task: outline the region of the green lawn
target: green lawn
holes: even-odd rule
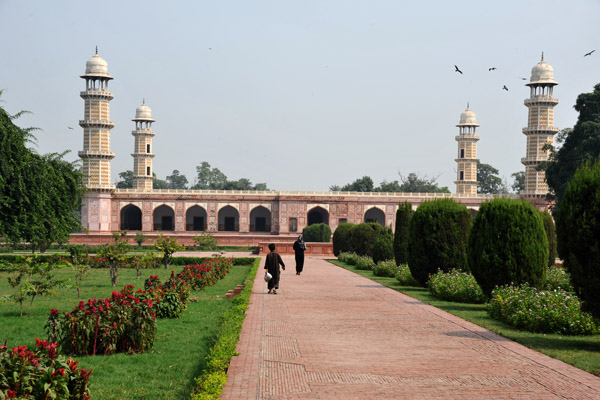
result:
[[[443,310],[524,345],[530,348],[589,372],[600,377],[600,335],[586,336],[567,336],[555,334],[548,334],[532,333],[515,329],[490,317],[486,310],[486,305],[478,304],[468,304],[445,301],[432,296],[426,288],[417,287],[401,286],[395,278],[380,277],[374,276],[371,271],[358,270],[354,267],[336,260],[328,260],[332,263],[353,272]]]
[[[181,318],[172,320],[161,319],[157,321],[158,328],[154,348],[147,353],[132,355],[117,354],[109,356],[77,357],[81,367],[93,370],[90,387],[94,399],[147,399],[151,398],[178,399],[188,398],[194,386],[194,378],[199,375],[205,365],[205,358],[211,345],[223,314],[232,307],[232,301],[225,298],[225,292],[244,282],[251,269],[251,265],[233,267],[226,277],[213,286],[191,294],[195,301],[189,303]],[[60,294],[34,300],[30,316],[19,317],[18,303],[0,303],[0,341],[8,340],[8,346],[26,345],[33,346],[35,337],[45,338],[44,325],[51,308],[57,308],[61,311],[69,311],[79,302],[75,289],[60,289]],[[113,290],[107,269],[94,269],[84,282],[82,289],[82,299],[109,297]],[[135,270],[121,268],[118,282],[117,291],[127,284],[143,287],[143,280],[135,280]],[[175,265],[167,271],[162,269],[145,270],[142,276],[159,275],[161,280],[167,280],[171,270],[178,272],[184,267]],[[0,297],[10,293],[6,272],[0,272]],[[62,277],[69,277],[73,272],[65,269],[57,273]]]

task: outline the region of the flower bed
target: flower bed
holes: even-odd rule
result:
[[[549,291],[541,291],[526,284],[520,287],[512,286],[498,287],[493,290],[491,299],[488,308],[490,315],[494,318],[517,328],[535,332],[549,333],[554,332],[569,335],[586,335],[600,332],[597,323],[589,314],[582,312],[579,298],[568,293],[561,289]]]
[[[396,271],[395,278],[401,285],[406,286],[416,286],[420,287],[421,286],[414,278],[407,264],[403,264],[398,266]]]
[[[389,277],[394,278],[396,274],[397,268],[394,260],[390,260],[386,261],[381,261],[373,267],[373,275],[378,276]]]
[[[447,273],[440,270],[435,274],[429,276],[428,287],[432,295],[439,298],[455,302],[480,304],[486,302],[486,297],[478,284],[472,274],[454,269]]]
[[[36,339],[36,346],[31,351],[25,346],[8,348],[6,345],[0,346],[0,399],[18,399],[29,398],[33,399],[86,400],[91,396],[88,387],[88,381],[92,371],[78,368],[78,362],[60,355],[58,351],[58,344]]]

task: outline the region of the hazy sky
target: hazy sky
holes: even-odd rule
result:
[[[326,190],[333,184],[343,185],[367,174],[377,183],[414,172],[438,177],[438,183],[454,192],[457,124],[469,101],[480,126],[479,160],[495,167],[511,182],[511,173],[525,169],[519,160],[525,156],[527,110],[522,101],[530,94],[520,77],[528,79],[543,50],[547,62],[554,67],[556,86],[555,126],[572,128],[578,116],[573,107],[578,94],[591,91],[600,80],[600,1],[422,1],[378,0],[226,1],[126,1],[0,0],[0,32],[2,52],[0,59],[0,88],[4,90],[2,107],[12,113],[25,109],[34,113],[17,121],[20,126],[36,126],[39,153],[72,151],[68,158],[74,160],[84,141],[78,121],[83,118],[83,102],[78,93],[86,88],[80,76],[97,45],[114,79],[109,86],[115,97],[111,102],[112,136],[112,180],[117,181],[119,172],[132,168],[134,113],[144,97],[155,117],[154,170],[161,179],[177,168],[193,183],[196,166],[205,160],[232,179],[247,178],[277,190]],[[454,72],[454,63],[462,69],[464,76]],[[597,48],[597,52],[584,59],[583,54]]]

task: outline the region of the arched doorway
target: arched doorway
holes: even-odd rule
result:
[[[157,231],[174,231],[174,212],[172,208],[166,205],[161,205],[155,209],[153,214],[154,230]]]
[[[194,205],[187,210],[186,215],[186,231],[206,231],[207,221],[207,214],[205,209],[197,205]]]
[[[383,211],[378,208],[374,207],[366,211],[364,218],[364,222],[374,222],[378,223],[383,226],[385,226],[385,215]]]
[[[307,225],[311,225],[321,223],[327,224],[328,226],[328,219],[329,215],[327,211],[321,207],[315,207],[308,212],[307,217]]]
[[[250,232],[271,232],[271,212],[266,208],[262,206],[258,206],[253,209],[250,214]]]
[[[130,204],[122,208],[120,215],[121,221],[121,231],[142,231],[142,213],[139,207]]]
[[[226,206],[219,210],[218,217],[218,231],[239,231],[239,213],[234,207],[230,206]]]

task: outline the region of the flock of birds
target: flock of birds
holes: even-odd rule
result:
[[[455,66],[454,64],[455,72],[461,73],[460,74],[462,75],[463,73],[456,64]],[[591,52],[585,53],[583,57],[591,56],[596,50],[592,50]],[[491,72],[497,70],[497,68],[495,67],[491,67],[487,70]],[[508,91],[509,90],[507,86],[505,85],[503,85],[502,90]],[[526,80],[528,79],[524,77],[520,77],[521,80]]]

